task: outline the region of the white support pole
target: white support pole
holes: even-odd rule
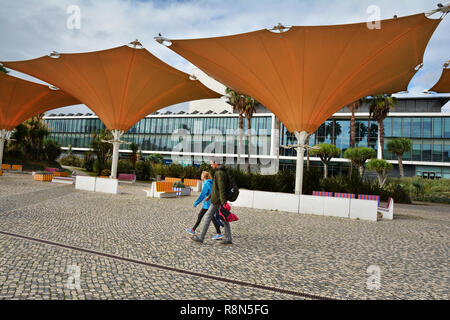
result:
[[[113,141],[113,150],[112,161],[111,174],[110,178],[112,179],[116,179],[117,177],[117,172],[119,156],[119,148],[121,143],[120,139],[121,137],[124,133],[124,131],[117,130],[113,129],[112,132],[114,140]]]
[[[272,119],[271,138],[271,148],[270,155],[275,157],[276,158],[274,161],[273,165],[274,171],[273,169],[273,174],[276,174],[279,170],[279,160],[280,138],[280,124],[278,118],[274,115],[272,115]]]
[[[304,145],[306,141],[308,134],[305,130],[300,132],[294,131],[294,133],[296,137],[298,142],[297,151],[296,175],[295,186],[295,194],[300,195],[302,194],[303,175],[304,159],[304,152],[305,150]]]
[[[1,129],[0,132],[0,169],[1,167],[3,157],[4,147],[6,140],[7,140],[10,133],[11,132],[5,129]]]

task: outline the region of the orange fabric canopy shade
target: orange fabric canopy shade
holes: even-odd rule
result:
[[[47,86],[28,81],[8,75],[0,71],[0,129],[11,130],[24,121],[40,113],[57,108],[81,103],[77,100],[63,91],[51,89]]]
[[[366,23],[328,26],[292,27],[288,31],[279,33],[263,30],[230,36],[211,38],[183,40],[170,40],[171,44],[169,48],[181,55],[221,83],[239,92],[253,97],[277,115],[289,131],[305,131],[312,133],[331,115],[348,104],[362,97],[384,93],[392,93],[406,90],[410,80],[416,72],[415,67],[421,64],[427,43],[441,20],[427,19],[423,13],[405,17],[386,20],[381,20],[381,29],[369,29]]]
[[[429,90],[429,91],[433,91],[439,93],[450,93],[450,69],[448,68],[444,68],[441,76],[437,83],[430,89]]]
[[[32,60],[11,62],[2,62],[5,66],[31,75],[54,85],[71,94],[95,112],[108,128],[126,131],[143,117],[161,108],[186,101],[210,98],[219,98],[219,94],[209,89],[199,82],[190,80],[189,75],[174,68],[161,61],[146,50],[122,46],[116,48],[94,52],[70,54],[61,54],[54,57],[46,56]]]

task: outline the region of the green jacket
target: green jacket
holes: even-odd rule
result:
[[[226,192],[226,188],[228,184],[228,178],[226,173],[225,168],[219,168],[215,173],[214,178],[211,195],[211,203],[215,205],[220,204],[224,205],[227,201]]]

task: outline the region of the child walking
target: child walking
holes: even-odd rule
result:
[[[203,217],[208,210],[210,206],[211,201],[210,196],[212,189],[213,180],[209,172],[203,171],[201,176],[202,184],[202,189],[201,193],[198,198],[193,205],[195,208],[199,203],[203,201],[202,209],[200,211],[196,222],[192,229],[189,228],[185,230],[191,235],[195,235],[195,231],[199,225]],[[213,217],[212,221],[216,230],[216,235],[211,238],[217,240],[222,239],[223,235],[221,234],[219,222]]]

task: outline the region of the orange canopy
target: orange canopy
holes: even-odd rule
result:
[[[186,101],[209,98],[219,98],[219,94],[207,88],[198,81],[189,80],[189,75],[173,68],[160,60],[144,49],[138,49],[125,46],[115,48],[96,52],[69,54],[55,54],[54,57],[46,56],[32,60],[11,62],[2,62],[5,66],[31,75],[54,85],[71,94],[95,112],[108,128],[126,131],[139,120],[149,114],[161,108]]]
[[[410,80],[416,72],[415,67],[421,64],[426,46],[440,20],[428,19],[423,13],[411,16],[386,20],[381,20],[381,29],[369,29],[366,23],[326,26],[291,27],[287,32],[277,33],[264,30],[224,37],[184,40],[170,40],[171,44],[169,48],[183,56],[218,81],[234,90],[253,97],[277,115],[289,131],[302,131],[313,132],[331,115],[346,105],[362,97],[384,93],[392,93],[406,90]]]
[[[81,104],[78,100],[60,90],[55,90],[51,89],[47,86],[28,81],[8,75],[0,71],[0,129],[11,130],[24,121],[40,113],[53,109],[70,105]]]
[[[444,68],[441,76],[437,83],[430,89],[429,90],[429,91],[433,91],[439,93],[450,93],[450,68]]]

